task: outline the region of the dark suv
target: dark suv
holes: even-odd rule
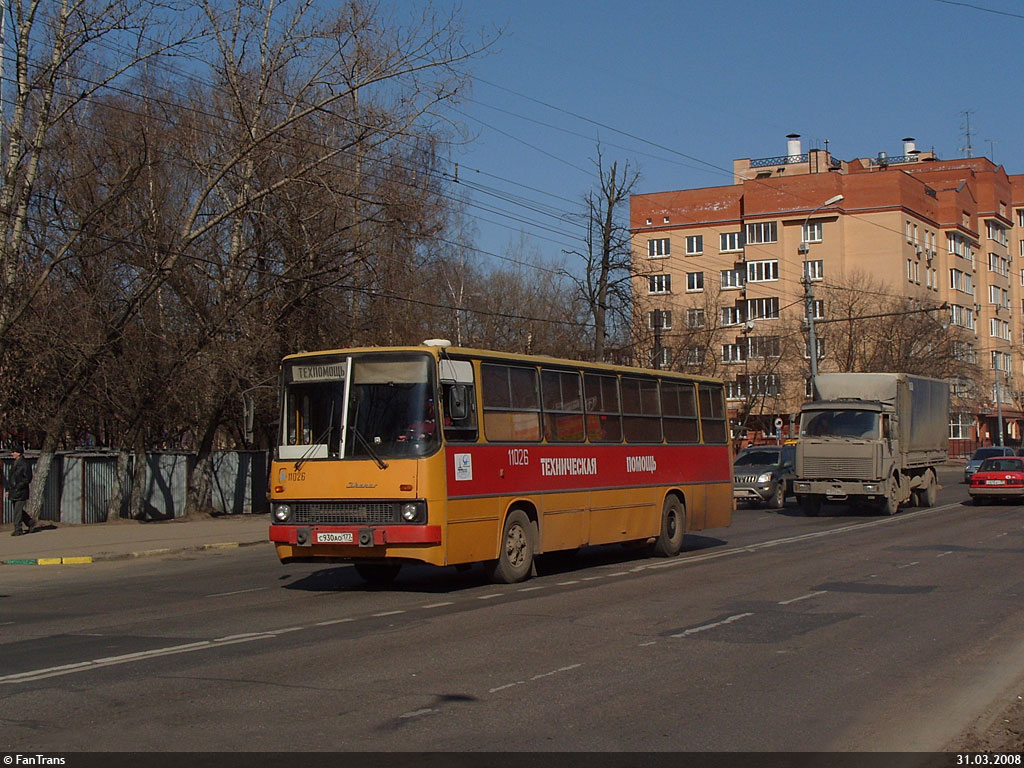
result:
[[[777,446],[766,445],[749,447],[739,452],[734,461],[734,498],[738,501],[744,501],[755,504],[765,503],[773,509],[781,509],[784,505],[786,496],[793,494],[792,483],[795,473],[795,446],[789,445]]]

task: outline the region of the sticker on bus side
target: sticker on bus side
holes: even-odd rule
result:
[[[460,481],[473,480],[472,458],[472,454],[466,453],[458,453],[454,455],[455,480]]]

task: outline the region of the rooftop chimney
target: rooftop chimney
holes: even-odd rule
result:
[[[799,134],[792,133],[787,135],[787,156],[791,158],[802,154],[800,136]]]

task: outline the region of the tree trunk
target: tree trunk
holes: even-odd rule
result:
[[[106,521],[109,522],[120,519],[121,509],[123,508],[126,488],[126,477],[129,466],[129,453],[123,449],[118,451],[116,461],[115,476],[111,496],[108,503]]]

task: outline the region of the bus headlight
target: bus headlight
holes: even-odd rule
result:
[[[418,503],[406,503],[401,506],[401,517],[407,522],[415,522],[421,519],[422,509],[422,505]]]
[[[274,519],[278,522],[284,523],[290,519],[291,511],[289,504],[277,504],[274,509]]]

